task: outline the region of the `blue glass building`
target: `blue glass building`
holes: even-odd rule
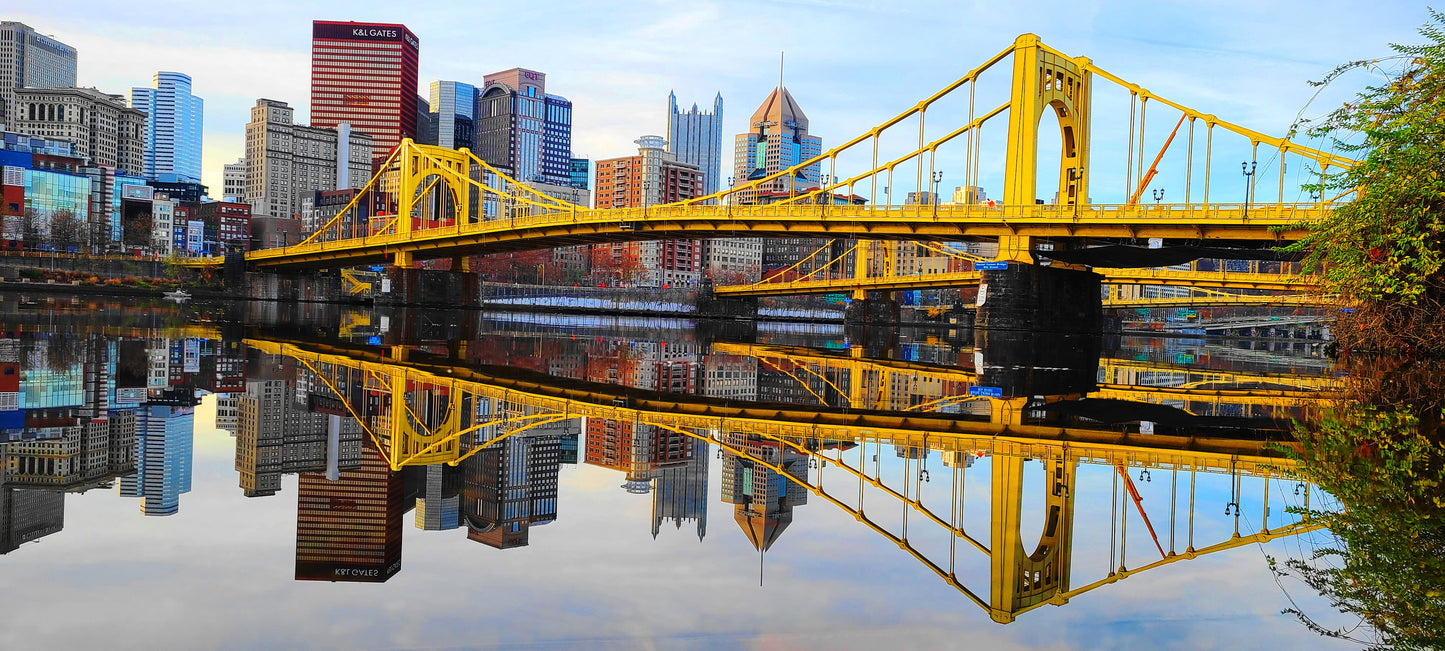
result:
[[[201,177],[203,113],[203,100],[191,94],[191,78],[183,73],[162,71],[155,74],[153,88],[132,88],[131,107],[147,112],[147,137],[144,167],[144,175],[147,179],[171,182],[199,182]]]
[[[432,120],[437,132],[436,145],[452,149],[475,148],[475,111],[477,95],[477,88],[470,84],[453,81],[433,81],[430,86],[429,106]]]
[[[686,113],[679,110],[675,94],[670,93],[668,100],[668,139],[667,150],[676,155],[679,161],[699,166],[703,173],[704,194],[713,194],[719,190],[721,169],[723,103],[720,93],[716,96],[712,113],[701,111],[695,103]]]

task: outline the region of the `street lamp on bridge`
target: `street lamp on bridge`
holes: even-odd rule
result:
[[[940,198],[939,194],[941,181],[943,178],[943,171],[939,170],[933,173],[932,178],[934,189],[934,193],[932,198],[933,208],[933,216],[937,218],[937,208]]]
[[[1252,196],[1252,178],[1256,172],[1257,161],[1241,162],[1242,169],[1242,173],[1245,179],[1244,216],[1247,220],[1249,207]]]
[[[1165,194],[1165,190],[1161,188],[1152,191],[1153,196],[1157,206],[1160,204]]]

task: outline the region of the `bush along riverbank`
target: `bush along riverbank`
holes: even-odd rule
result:
[[[1332,141],[1337,150],[1360,159],[1350,168],[1321,174],[1318,183],[1304,187],[1322,197],[1353,198],[1322,220],[1297,224],[1309,233],[1289,249],[1305,253],[1305,272],[1319,274],[1323,291],[1339,295],[1350,308],[1343,312],[1335,330],[1343,351],[1379,351],[1445,358],[1445,171],[1440,163],[1445,160],[1445,14],[1432,11],[1432,22],[1420,29],[1430,42],[1414,46],[1392,45],[1396,55],[1341,65],[1316,85],[1327,85],[1349,71],[1366,71],[1381,75],[1384,80],[1360,92],[1355,99],[1314,122],[1302,121],[1310,136]]]

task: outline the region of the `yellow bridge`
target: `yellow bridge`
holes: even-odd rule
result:
[[[1178,104],[1112,75],[1086,58],[1066,56],[1026,34],[978,68],[865,133],[796,166],[710,195],[675,204],[623,209],[589,209],[544,195],[500,172],[470,152],[402,142],[347,208],[298,245],[248,252],[247,263],[261,269],[327,268],[386,263],[405,268],[422,259],[462,259],[468,255],[606,242],[681,238],[796,237],[861,238],[859,256],[867,259],[871,240],[961,241],[998,240],[998,259],[1031,264],[1038,240],[1050,239],[1062,246],[1101,240],[1130,242],[1150,238],[1180,241],[1219,240],[1278,243],[1298,238],[1298,223],[1321,217],[1333,208],[1330,200],[1302,204],[1286,201],[1284,165],[1279,165],[1278,191],[1272,202],[1221,203],[1211,187],[1216,135],[1235,139],[1255,156],[1261,151],[1320,170],[1350,166],[1354,161],[1260,133]],[[1129,201],[1115,205],[1089,203],[1089,182],[1100,170],[1090,164],[1093,86],[1101,80],[1127,89],[1130,99],[1129,158],[1124,170]],[[965,185],[978,185],[983,144],[986,128],[995,128],[998,120],[1007,122],[1004,183],[1001,205],[897,205],[891,197],[911,185],[916,192],[929,190],[941,150],[963,152]],[[1145,169],[1145,125],[1152,106],[1187,125],[1188,156],[1183,203],[1142,206],[1138,200],[1156,169]],[[1048,111],[1058,120],[1062,148],[1058,188],[1039,188],[1037,176],[1040,121]],[[979,79],[998,68],[1011,77],[1007,99],[995,107],[975,109]],[[968,108],[956,125],[936,119],[946,100]],[[813,166],[826,171],[825,182],[798,188],[798,173]],[[753,201],[759,191],[782,192],[787,198],[762,206]],[[1056,203],[1040,206],[1035,198],[1057,189]],[[900,155],[879,156],[904,141]]]
[[[624,387],[473,368],[404,347],[381,348],[257,337],[245,341],[263,353],[285,356],[350,412],[393,468],[440,463],[455,464],[486,447],[544,424],[585,417],[650,426],[716,445],[726,464],[745,464],[755,472],[781,477],[801,492],[783,507],[760,514],[738,512],[737,521],[760,551],[766,551],[810,495],[835,506],[913,558],[1001,624],[1044,604],[1063,605],[1086,592],[1177,562],[1318,529],[1319,524],[1270,511],[1271,495],[1291,484],[1307,506],[1313,489],[1290,478],[1292,462],[1276,455],[1270,441],[1134,434],[1024,425],[1018,413],[982,423],[948,416],[772,405],[631,390]],[[1077,474],[1092,466],[1113,476],[1113,512],[1107,522],[1111,537],[1105,570],[1076,587],[1075,519],[1103,511],[1075,509]],[[888,360],[836,359],[797,349],[739,348],[717,354],[759,354],[761,359],[799,358],[816,367],[845,363],[852,369],[949,373],[939,368],[894,369]],[[989,489],[983,516],[965,498],[965,474],[974,457],[988,456]],[[1197,484],[1229,487],[1224,519],[1196,517]],[[1024,538],[1022,523],[1025,492],[1043,495],[1044,527],[1037,543]],[[924,488],[933,478],[927,468],[927,451],[941,451],[948,472],[933,470],[950,487],[942,493]],[[1262,514],[1252,530],[1240,527],[1245,495],[1260,497],[1248,503]],[[1130,476],[1137,469],[1142,483],[1156,470],[1169,479],[1169,489],[1143,487]],[[1130,511],[1136,510],[1150,537],[1129,539]],[[1042,482],[1023,481],[1030,463],[1042,464]],[[987,536],[971,534],[970,512],[973,524],[986,517]],[[885,445],[897,452],[900,463],[881,464]],[[986,585],[968,586],[964,577],[978,577],[980,568],[987,573]],[[1092,530],[1103,530],[1104,522],[1091,522]]]

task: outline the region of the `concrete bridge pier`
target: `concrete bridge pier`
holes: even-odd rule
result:
[[[410,256],[398,251],[393,265],[386,267],[385,276],[378,291],[374,293],[376,304],[381,305],[457,308],[480,308],[480,288],[478,276],[465,269],[456,271],[413,268]]]
[[[891,293],[886,293],[884,297],[855,298],[845,307],[844,316],[844,322],[848,325],[890,325],[899,323],[900,317],[899,303],[891,297]]]
[[[983,271],[977,302],[976,327],[984,329],[1015,330],[1038,332],[1095,333],[1102,329],[1102,276],[1097,273],[1011,262],[1006,269]]]
[[[696,301],[696,313],[699,317],[755,320],[758,316],[759,302],[758,297],[720,297],[715,294],[711,280],[704,280],[698,291]]]

